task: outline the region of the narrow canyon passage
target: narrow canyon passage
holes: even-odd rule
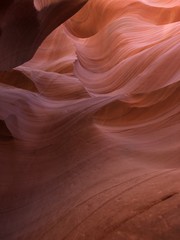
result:
[[[7,240],[176,240],[180,238],[180,21],[180,0],[88,0],[3,0],[0,4],[0,151],[0,240]]]

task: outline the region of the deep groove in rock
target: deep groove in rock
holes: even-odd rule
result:
[[[173,194],[169,194],[161,198],[161,201],[165,201],[169,199],[178,194],[179,193],[171,193]]]
[[[108,231],[110,232],[105,234],[108,234],[112,232],[118,230],[116,229],[120,229],[124,226],[123,225],[139,216],[139,215],[143,214],[149,210],[153,207],[169,199],[178,194],[180,193],[176,192],[174,193],[173,193],[166,195],[159,200],[153,202],[149,205],[141,209],[137,209],[137,213],[125,219],[121,222],[120,223],[113,226],[111,226],[111,231]]]

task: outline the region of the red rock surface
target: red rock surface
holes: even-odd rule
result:
[[[91,0],[87,1],[37,0],[3,0],[0,4],[0,163],[0,240],[7,240],[176,240],[180,239],[180,63],[180,0]]]

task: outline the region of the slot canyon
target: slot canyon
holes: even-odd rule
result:
[[[0,0],[0,240],[180,240],[180,0]]]

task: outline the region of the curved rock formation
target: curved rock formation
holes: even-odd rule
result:
[[[1,57],[0,64],[0,70],[8,70],[21,64],[31,59],[37,49],[42,42],[50,33],[53,30],[70,17],[84,5],[88,0],[79,0],[73,1],[69,0],[53,1],[44,1],[22,0],[7,0],[9,1],[2,0],[4,2],[0,8],[0,19],[1,23],[0,28],[0,53]]]
[[[180,238],[180,105],[180,7],[179,0],[118,0],[60,1],[5,0],[0,9],[1,23],[0,50],[0,163],[0,239],[5,240],[147,240],[176,240]]]

